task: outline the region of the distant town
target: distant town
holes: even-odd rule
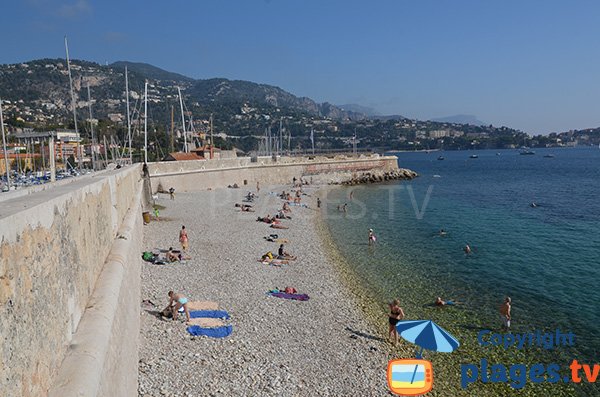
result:
[[[94,164],[128,161],[145,161],[143,148],[147,145],[146,158],[150,161],[174,159],[179,152],[192,153],[184,159],[203,159],[209,148],[229,150],[250,154],[291,153],[398,150],[464,150],[583,146],[600,144],[600,128],[551,133],[532,137],[521,131],[504,126],[460,124],[409,119],[401,116],[369,116],[327,103],[319,104],[307,98],[299,98],[277,87],[249,82],[222,79],[196,80],[144,64],[121,62],[106,66],[84,61],[71,61],[71,69],[75,102],[71,100],[67,63],[59,59],[45,59],[18,64],[0,65],[0,91],[10,168],[19,173],[45,169],[50,156],[49,139],[53,138],[54,156],[58,168],[66,169],[94,168]],[[127,112],[125,66],[128,66],[129,118]],[[5,161],[1,163],[0,172],[6,173]],[[148,106],[147,120],[143,107]],[[147,98],[144,90],[147,81]]]

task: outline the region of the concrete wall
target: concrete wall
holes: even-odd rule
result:
[[[140,203],[141,167],[135,166],[77,180],[23,197],[3,200],[0,211],[0,312],[0,391],[6,396],[43,396],[51,389],[50,395],[135,395],[137,386],[137,343],[139,336],[139,281],[142,228]],[[79,393],[71,382],[86,381],[85,389]],[[65,370],[69,365],[78,371],[65,378]]]
[[[236,183],[242,188],[245,179],[250,187],[254,189],[258,180],[262,185],[290,183],[294,177],[312,178],[314,183],[327,183],[339,180],[352,174],[376,169],[389,171],[397,169],[397,158],[393,156],[382,157],[374,154],[348,158],[344,156],[328,157],[317,156],[305,157],[280,157],[275,161],[269,157],[259,157],[255,163],[248,157],[232,159],[171,162],[161,162],[149,164],[149,169],[152,182],[152,189],[156,191],[161,188],[167,191],[171,186],[177,191],[193,191],[224,187]]]

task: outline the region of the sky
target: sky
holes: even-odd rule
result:
[[[541,134],[600,126],[600,1],[511,0],[413,0],[376,1],[299,0],[19,0],[4,1],[0,8],[0,63],[14,63],[43,58],[60,58],[65,56],[63,36],[68,35],[70,57],[103,63],[124,60],[147,63],[195,78],[223,77],[276,85],[296,95],[336,104],[354,103],[373,108],[381,114],[396,114],[423,120],[459,114],[474,115],[485,123],[516,128],[531,134]]]

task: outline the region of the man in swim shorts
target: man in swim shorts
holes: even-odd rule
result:
[[[511,299],[510,297],[506,297],[504,303],[499,307],[501,322],[502,320],[502,329],[508,331],[510,327],[511,319]]]
[[[178,314],[179,309],[183,307],[186,318],[189,323],[190,319],[190,316],[187,303],[188,303],[188,299],[184,296],[180,294],[174,293],[173,291],[169,291],[168,293],[169,299],[170,297],[169,303],[166,309],[170,309],[172,312],[173,320],[177,320]]]

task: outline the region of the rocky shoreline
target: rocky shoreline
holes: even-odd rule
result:
[[[350,178],[339,181],[333,182],[330,184],[337,185],[348,185],[350,186],[355,185],[377,183],[398,180],[411,180],[419,176],[418,174],[411,170],[402,168],[392,171],[384,171],[376,170],[364,172],[360,174],[353,174]]]

